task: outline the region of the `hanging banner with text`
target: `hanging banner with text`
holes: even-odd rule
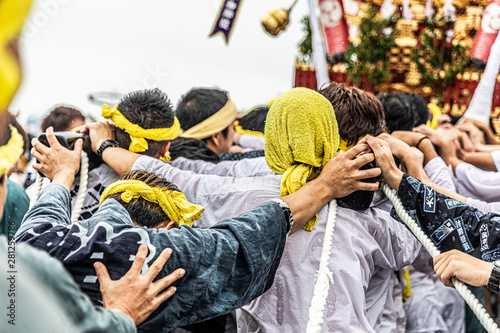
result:
[[[223,33],[226,44],[228,43],[231,32],[233,28],[240,5],[242,0],[224,0],[213,28],[211,34],[208,36],[211,37],[219,33]]]

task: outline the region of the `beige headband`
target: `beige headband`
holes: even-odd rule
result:
[[[208,138],[220,132],[226,128],[235,120],[237,111],[234,103],[229,99],[228,99],[227,103],[216,113],[198,124],[190,128],[186,131],[181,133],[181,137],[197,139],[199,140]]]

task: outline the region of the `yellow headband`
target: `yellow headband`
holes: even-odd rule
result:
[[[0,0],[0,93],[0,114],[6,110],[19,86],[21,82],[21,68],[17,59],[8,48],[8,43],[19,36],[25,20],[31,7],[33,0]]]
[[[100,204],[110,196],[117,193],[121,193],[121,199],[125,202],[129,202],[133,199],[140,197],[148,201],[159,205],[168,217],[179,225],[185,224],[192,227],[193,222],[201,217],[204,207],[190,203],[182,193],[177,191],[172,191],[164,188],[156,187],[151,187],[139,180],[120,180],[108,186],[103,193],[101,197]]]
[[[148,149],[148,145],[146,139],[157,141],[166,141],[175,139],[178,135],[180,131],[180,123],[176,117],[173,124],[170,128],[162,128],[144,129],[137,125],[132,123],[124,117],[122,113],[118,110],[116,106],[112,108],[105,104],[103,105],[102,116],[113,121],[116,127],[124,130],[130,135],[131,141],[129,148],[130,152],[143,152]]]
[[[263,133],[256,131],[248,130],[244,129],[239,125],[239,121],[235,121],[235,124],[234,124],[236,132],[242,134],[254,135],[255,136],[264,137],[264,133]]]
[[[235,120],[237,111],[234,103],[229,99],[228,99],[227,103],[217,112],[211,116],[200,123],[181,133],[181,137],[191,138],[200,140],[208,138],[220,132],[226,128]]]
[[[19,159],[23,153],[24,144],[22,135],[18,133],[17,129],[10,125],[11,131],[11,137],[7,144],[0,147],[0,176],[1,176],[10,170],[15,164]]]
[[[338,126],[332,105],[327,99],[320,94],[312,90],[304,88],[294,88],[277,98],[270,109],[266,119],[265,132],[265,149],[266,161],[271,170],[282,175],[281,188],[281,195],[285,196],[296,191],[306,184],[306,182],[317,177],[328,161],[335,156],[339,145],[339,135]],[[308,231],[312,230],[317,220],[317,214],[303,228]]]
[[[441,115],[441,110],[437,105],[430,103],[429,105],[428,103],[428,108],[432,111],[433,117],[432,115],[432,120],[428,120],[426,125],[434,129],[436,129],[438,124],[438,119]]]

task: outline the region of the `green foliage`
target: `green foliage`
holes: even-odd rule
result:
[[[312,33],[309,21],[309,16],[305,15],[301,20],[302,26],[303,24],[302,30],[306,35],[306,36],[303,41],[299,44],[299,61],[303,63],[310,63],[312,59]]]
[[[425,83],[431,87],[440,103],[444,102],[443,98],[447,86],[455,81],[458,73],[461,73],[470,64],[470,58],[465,56],[465,48],[457,42],[450,42],[451,38],[446,36],[448,31],[452,32],[455,22],[447,20],[443,17],[438,20],[432,19],[428,19],[425,24],[425,28],[420,35],[416,51],[412,59],[416,64],[418,69],[422,76]]]
[[[345,54],[345,59],[347,66],[346,71],[349,77],[357,85],[361,84],[361,79],[364,75],[375,89],[383,82],[391,77],[391,75],[388,69],[390,64],[389,59],[389,52],[395,45],[395,33],[394,24],[396,20],[395,15],[387,19],[383,19],[377,16],[378,12],[377,8],[372,6],[367,10],[366,15],[361,21],[359,34],[360,42],[359,44],[350,43],[349,47]]]

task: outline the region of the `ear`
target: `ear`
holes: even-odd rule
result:
[[[172,228],[177,227],[177,225],[175,221],[171,221],[167,220],[162,222],[154,228],[158,229],[163,228],[164,228],[168,230]]]
[[[208,139],[208,141],[212,143],[213,146],[218,147],[220,144],[222,136],[222,132],[219,132]]]
[[[169,151],[170,145],[170,141],[166,141],[168,142],[165,142],[159,151],[154,157],[158,159],[159,158],[165,156],[165,154]]]

